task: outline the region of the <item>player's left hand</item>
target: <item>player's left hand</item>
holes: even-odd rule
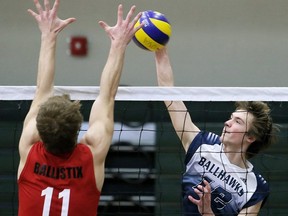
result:
[[[211,187],[209,183],[209,182],[204,179],[203,182],[204,182],[204,186],[200,184],[195,188],[194,187],[194,192],[198,195],[200,199],[199,200],[192,197],[193,196],[188,196],[188,199],[193,203],[198,206],[198,211],[199,211],[201,215],[214,215],[214,214],[211,208]]]
[[[123,17],[123,7],[121,3],[118,7],[118,11],[117,22],[115,26],[109,26],[106,22],[102,21],[99,21],[99,25],[103,28],[112,41],[116,43],[122,43],[126,46],[131,40],[137,30],[138,31],[144,24],[144,23],[134,28],[135,25],[138,20],[141,16],[142,12],[138,13],[133,20],[132,17],[135,11],[136,7],[135,5],[131,7],[125,19]]]

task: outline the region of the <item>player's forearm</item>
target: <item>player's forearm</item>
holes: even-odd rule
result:
[[[173,73],[169,57],[167,51],[168,50],[164,47],[163,49],[156,51],[155,56],[156,66],[157,78],[159,87],[160,86],[174,86],[174,82]],[[174,110],[174,108],[176,105],[176,103],[171,101],[164,101],[167,108],[170,107],[170,110]]]
[[[166,47],[156,52],[155,56],[156,64],[157,75],[158,83],[159,86],[174,86],[174,80],[172,68]]]
[[[108,59],[102,73],[100,84],[100,93],[103,94],[107,94],[106,96],[114,99],[118,88],[122,72],[124,62],[126,46],[116,45],[112,43],[111,46],[109,53]]]
[[[55,63],[56,41],[56,35],[54,34],[46,35],[42,34],[41,39],[41,46],[40,50],[38,67],[37,82],[37,91],[42,95],[51,95],[53,92],[54,79],[55,69]]]

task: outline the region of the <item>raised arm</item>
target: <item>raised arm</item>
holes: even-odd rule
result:
[[[55,0],[54,4],[52,8],[50,8],[49,0],[44,0],[44,7],[42,7],[38,0],[34,0],[34,3],[38,13],[37,13],[30,9],[28,9],[29,14],[34,17],[37,23],[41,33],[41,44],[39,57],[37,78],[36,89],[35,95],[29,111],[24,121],[23,128],[19,144],[20,164],[18,171],[18,177],[26,161],[27,156],[31,147],[35,142],[40,140],[36,126],[36,117],[38,113],[39,107],[42,103],[46,101],[49,97],[53,95],[54,79],[55,63],[55,59],[56,41],[58,33],[69,24],[76,20],[73,18],[71,18],[64,20],[59,19],[57,15],[59,4],[59,0]]]
[[[95,177],[99,191],[101,191],[104,180],[104,162],[111,144],[114,127],[114,102],[118,87],[122,71],[126,48],[135,33],[141,26],[134,29],[135,24],[142,14],[140,13],[131,21],[133,14],[135,10],[135,6],[132,6],[125,19],[123,19],[123,9],[122,5],[119,5],[118,10],[118,17],[116,25],[112,27],[101,21],[99,23],[101,27],[105,30],[111,41],[111,45],[107,61],[102,72],[100,83],[100,91],[98,96],[92,106],[89,121],[89,127],[81,142],[90,146],[94,159]]]
[[[165,104],[169,113],[173,126],[176,132],[182,143],[184,149],[187,153],[187,151],[191,142],[197,134],[199,132],[199,128],[192,122],[190,115],[185,105],[182,101],[165,101]],[[158,50],[155,54],[156,65],[158,84],[160,86],[172,87],[174,84],[173,72],[172,68],[168,54],[167,48],[165,47],[162,49]]]

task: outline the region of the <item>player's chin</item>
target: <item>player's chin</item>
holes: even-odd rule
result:
[[[220,141],[223,143],[225,139],[225,136],[228,134],[224,131],[223,131],[220,137]]]

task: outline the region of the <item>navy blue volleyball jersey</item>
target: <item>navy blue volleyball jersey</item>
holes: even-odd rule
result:
[[[185,215],[200,215],[197,206],[188,199],[188,195],[191,195],[195,198],[200,199],[193,189],[198,185],[203,183],[203,178],[209,182],[211,187],[211,206],[215,215],[231,216],[237,215],[244,208],[246,208],[266,199],[269,193],[269,188],[268,184],[262,176],[254,172],[252,164],[247,161],[248,168],[242,168],[235,165],[230,162],[223,151],[223,145],[220,141],[219,136],[213,133],[201,131],[193,140],[187,152],[185,160],[186,170],[183,176],[182,184],[183,196],[183,207]]]

